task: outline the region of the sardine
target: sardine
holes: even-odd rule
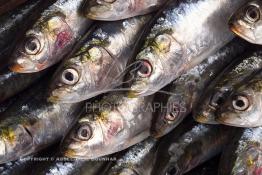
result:
[[[151,15],[136,17],[121,21],[113,22],[107,22],[99,23],[96,27],[86,39],[85,43],[73,57],[65,61],[55,75],[51,85],[50,100],[53,101],[60,101],[64,103],[69,103],[82,101],[111,90],[115,87],[121,85],[124,75],[125,70],[127,65],[135,55],[134,55],[138,49],[137,47],[143,33],[144,27],[151,18]]]
[[[84,8],[85,12],[85,16],[91,19],[97,20],[108,21],[112,21],[124,19],[140,15],[144,15],[152,12],[159,9],[167,0],[134,0],[130,1],[124,0],[88,0]]]
[[[262,52],[260,48],[254,50],[252,49],[239,58],[236,62],[234,62],[230,65],[222,72],[220,76],[215,79],[209,86],[206,91],[200,99],[201,103],[198,105],[194,111],[194,116],[195,120],[202,123],[213,124],[219,124],[215,120],[215,114],[218,109],[222,106],[227,98],[235,89],[243,84],[262,68]]]
[[[169,158],[168,159],[168,163],[163,167],[158,167],[159,170],[154,174],[159,175],[181,175],[189,171],[202,163],[219,154],[230,139],[233,132],[231,128],[227,127],[212,125],[197,124],[188,131],[179,137],[173,139],[173,143],[169,144],[167,153]],[[167,149],[163,148],[159,147],[159,149]]]
[[[170,3],[156,21],[148,36],[144,45],[144,49],[137,56],[136,60],[141,62],[141,65],[139,69],[135,71],[131,71],[130,74],[134,73],[133,81],[130,84],[130,96],[146,96],[154,93],[173,81],[181,75],[201,62],[209,56],[213,54],[231,40],[233,39],[233,35],[230,31],[227,24],[228,21],[232,12],[239,8],[246,0],[180,0],[178,1],[170,1]]]
[[[236,89],[234,89],[234,92],[227,98],[225,102],[217,112],[216,115],[216,120],[217,122],[222,124],[240,127],[257,127],[262,126],[262,110],[261,112],[262,104],[262,71],[255,76],[253,77],[248,81],[246,81],[243,85]]]
[[[68,134],[61,145],[62,153],[67,157],[81,159],[91,159],[99,157],[121,151],[129,147],[146,139],[150,134],[150,128],[152,116],[152,96],[137,98],[128,98],[126,93],[117,92],[119,93],[113,93],[106,96],[100,101],[86,104],[87,112],[82,114],[76,125]]]
[[[243,130],[239,130],[232,141],[231,142],[225,149],[223,153],[220,161],[219,170],[219,175],[258,175],[262,174],[262,127],[257,127],[259,128],[248,128]]]
[[[79,104],[65,104],[51,103],[46,101],[46,87],[44,86],[45,78],[42,84],[41,83],[33,87],[27,91],[1,115],[0,122],[0,163],[4,163],[15,160],[19,159],[21,157],[37,152],[55,142],[63,136],[77,118],[81,105]]]
[[[235,39],[227,45],[221,49],[215,54],[209,57],[201,63],[188,71],[173,82],[168,93],[170,94],[167,101],[165,110],[160,110],[156,117],[156,122],[152,124],[152,129],[153,133],[156,137],[160,137],[168,133],[181,123],[186,116],[191,113],[193,108],[199,103],[199,99],[201,94],[205,93],[205,89],[214,78],[220,74],[223,69],[235,59],[235,57],[242,53],[246,50],[247,43],[238,39]]]
[[[11,97],[17,94],[25,89],[41,78],[47,71],[37,72],[39,73],[25,74],[21,74],[10,71],[8,68],[7,68],[0,71],[0,102],[2,102]]]
[[[257,44],[262,44],[262,2],[259,0],[254,0],[252,1],[248,1],[245,5],[235,12],[235,13],[231,18],[229,22],[229,25],[231,29],[235,34],[252,43]]]
[[[18,43],[16,48],[14,52],[11,57],[12,61],[10,68],[13,72],[28,73],[37,72],[45,69],[53,65],[58,62],[68,54],[71,50],[74,45],[79,39],[86,31],[92,22],[81,15],[79,11],[82,6],[83,0],[58,0],[47,9],[41,13],[41,17],[37,21],[32,28],[27,31],[21,42]]]
[[[37,17],[39,17],[41,11],[50,4],[50,2],[38,0],[34,0],[36,1],[31,1],[5,14],[0,16],[0,68],[6,67],[10,60],[9,58],[17,41],[26,31],[31,24],[35,21]],[[7,1],[3,0],[6,2],[4,3],[8,3],[11,1]]]
[[[128,150],[123,156],[120,156],[114,166],[112,166],[108,172],[107,171],[106,175],[151,175],[154,165],[158,143],[156,139],[150,138],[149,138],[144,141],[135,145]]]

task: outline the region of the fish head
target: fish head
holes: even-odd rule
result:
[[[136,64],[135,68],[128,72],[128,80],[130,83],[129,88],[129,93],[130,97],[147,96],[152,94],[156,92],[160,89],[167,85],[167,84],[172,82],[174,75],[174,69],[180,65],[179,63],[175,64],[173,60],[180,60],[176,58],[181,58],[182,52],[182,48],[179,42],[175,41],[170,34],[164,34],[166,33],[157,35],[154,39],[149,39],[151,40],[146,42],[148,42],[148,46],[141,51],[138,55],[136,59]]]
[[[18,45],[15,50],[12,56],[12,61],[10,64],[10,69],[15,72],[26,73],[37,72],[43,70],[57,62],[64,53],[63,52],[73,38],[73,33],[69,25],[65,22],[65,17],[56,15],[51,17],[46,18],[39,22],[35,24],[35,26],[26,33],[25,36]]]
[[[62,149],[65,156],[72,158],[91,159],[107,155],[115,152],[116,147],[121,147],[121,139],[123,135],[120,134],[123,129],[123,124],[122,115],[117,111],[110,109],[114,108],[114,103],[112,106],[106,102],[104,103],[97,103],[98,106],[94,105],[88,106],[89,110],[93,111],[95,112],[88,112],[84,117],[80,119],[75,127],[70,131],[68,135],[65,139],[62,145],[63,145]],[[118,141],[118,134],[120,135]],[[116,144],[117,143],[120,145],[116,146]],[[99,112],[95,111],[99,109]]]
[[[33,148],[33,140],[32,136],[26,126],[20,125],[11,125],[6,127],[1,126],[0,137],[0,162],[3,163],[16,160],[17,159],[22,155],[26,155],[30,153],[30,151],[35,148]]]
[[[115,20],[122,16],[125,17],[130,11],[130,9],[132,9],[134,5],[133,0],[89,0],[86,5],[85,8],[85,15],[89,18],[97,20]]]
[[[97,46],[90,46],[83,49],[73,57],[65,61],[55,74],[50,88],[50,95],[49,100],[53,102],[63,102],[67,103],[78,102],[81,100],[85,100],[89,97],[91,98],[99,93],[100,89],[100,85],[104,86],[102,79],[106,73],[102,71],[108,70],[108,65],[110,65],[112,57],[110,55],[103,47]]]
[[[240,9],[230,18],[229,23],[231,30],[236,34],[250,42],[256,44],[262,44],[262,2],[258,0],[256,0],[248,3]]]
[[[160,112],[156,118],[156,122],[155,123],[152,127],[153,127],[153,135],[156,137],[160,137],[164,135],[165,135],[171,131],[184,119],[188,112],[188,109],[186,105],[185,104],[184,99],[182,96],[178,95],[171,95],[168,99],[165,108],[161,109]]]
[[[248,141],[247,146],[242,145],[245,147],[238,153],[238,155],[233,165],[232,172],[230,172],[234,175],[245,174],[254,174],[254,175],[262,173],[262,151],[260,147],[261,146],[260,143],[254,142],[249,142]]]
[[[261,120],[261,105],[262,101],[261,94],[262,85],[262,81],[258,80],[255,80],[255,81],[247,83],[247,85],[244,85],[240,87],[237,91],[229,96],[226,101],[217,112],[216,115],[216,121],[220,123],[233,126],[244,127],[255,127],[260,126],[262,125]]]

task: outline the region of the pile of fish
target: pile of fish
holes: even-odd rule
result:
[[[8,0],[0,0],[0,175],[183,175],[262,175],[262,1],[258,0]]]

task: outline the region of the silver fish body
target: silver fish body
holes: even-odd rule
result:
[[[152,94],[164,87],[182,74],[201,62],[220,48],[233,39],[233,35],[228,28],[227,22],[230,17],[232,12],[240,7],[246,0],[241,0],[237,1],[233,0],[186,0],[184,1],[170,1],[170,3],[160,15],[153,26],[150,33],[149,33],[143,48],[138,55],[136,59],[143,63],[140,69],[136,71],[134,79],[130,86],[130,95],[137,96],[143,96]]]

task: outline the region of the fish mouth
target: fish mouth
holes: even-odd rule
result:
[[[140,94],[140,92],[133,90],[129,90],[127,94],[127,97],[130,98],[137,98]]]
[[[199,113],[199,115],[198,113],[195,117],[194,115],[195,122],[196,121],[200,123],[207,124],[211,124],[215,125],[213,124],[219,124],[215,121],[215,117],[214,114],[210,115],[212,114],[207,115]]]
[[[14,72],[21,73],[25,72],[25,71],[24,67],[18,64],[12,64],[14,65],[10,65],[9,68],[10,70]]]
[[[52,96],[54,95],[50,96],[47,98],[47,101],[52,103],[56,103],[60,101],[60,98],[57,96]]]
[[[256,44],[255,39],[253,39],[245,35],[245,31],[244,33],[243,30],[239,29],[242,27],[238,27],[233,24],[229,24],[229,27],[232,32],[238,36],[251,43]]]

